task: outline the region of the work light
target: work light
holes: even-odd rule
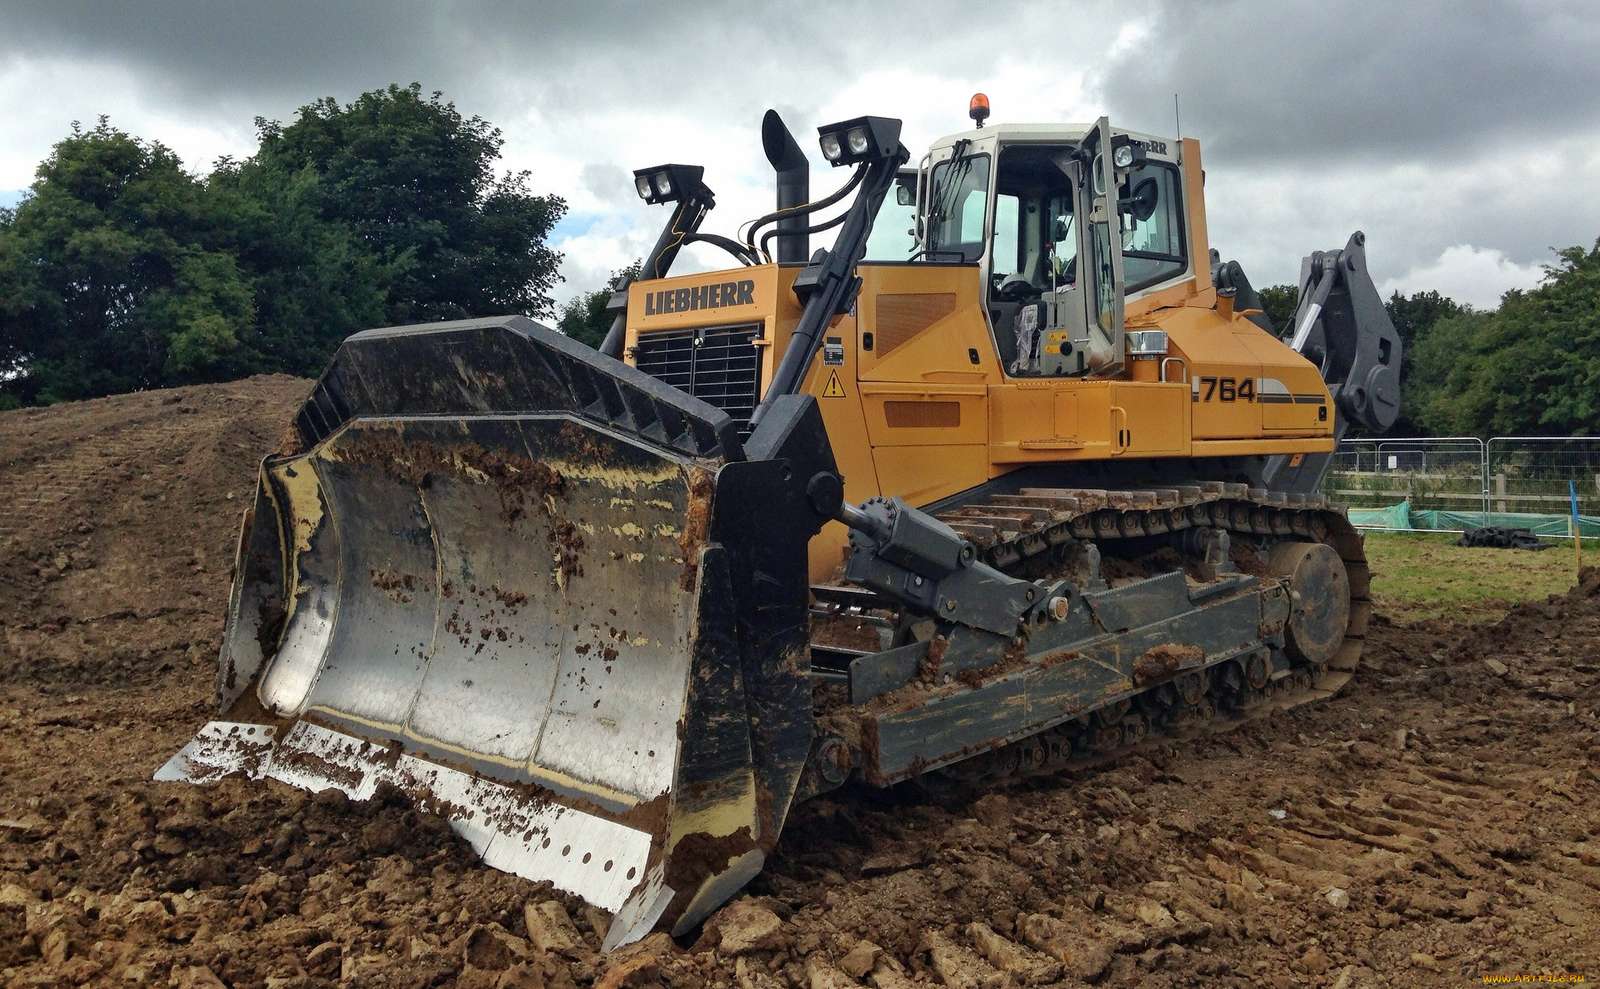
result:
[[[667,164],[634,171],[635,185],[640,198],[649,203],[654,204],[677,201],[702,185],[703,167],[678,164]]]
[[[1127,135],[1115,135],[1112,140],[1112,161],[1114,166],[1119,169],[1127,169],[1147,161],[1147,150],[1145,146]]]
[[[819,141],[824,158],[836,166],[889,157],[898,148],[902,121],[892,118],[864,116],[819,128]]]

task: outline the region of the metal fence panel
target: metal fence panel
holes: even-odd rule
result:
[[[1355,508],[1380,508],[1408,500],[1415,509],[1460,512],[1487,512],[1486,443],[1477,437],[1380,437],[1342,441],[1323,483],[1323,493],[1338,503]]]
[[[1448,514],[1460,524],[1491,524],[1523,524],[1549,532],[1555,517],[1570,517],[1569,489],[1577,491],[1579,515],[1590,518],[1600,517],[1600,436],[1536,437],[1507,436],[1483,440],[1476,437],[1384,437],[1342,440],[1322,488],[1332,500],[1355,509],[1387,508],[1405,500],[1414,513],[1433,512]]]
[[[1569,481],[1575,487],[1581,515],[1600,515],[1600,436],[1538,437],[1508,436],[1489,439],[1486,452],[1486,475],[1489,487],[1489,502],[1495,511],[1565,514],[1569,512]]]

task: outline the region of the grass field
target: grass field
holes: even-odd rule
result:
[[[1453,615],[1476,619],[1480,612],[1497,612],[1510,604],[1542,598],[1568,590],[1575,582],[1574,556],[1571,541],[1549,541],[1550,548],[1540,551],[1459,547],[1454,534],[1367,533],[1366,549],[1373,576],[1373,596],[1380,612],[1399,620],[1416,620]],[[1600,540],[1584,540],[1584,564],[1600,566]]]

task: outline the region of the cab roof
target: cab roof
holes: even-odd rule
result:
[[[980,145],[998,142],[1055,140],[1074,142],[1082,140],[1094,127],[1094,123],[1008,123],[990,124],[982,128],[975,128],[939,137],[930,144],[930,151],[936,153],[948,149],[960,140],[967,140]],[[1137,140],[1169,143],[1175,154],[1158,156],[1175,158],[1178,143],[1167,136],[1150,134],[1113,126],[1111,131],[1116,135],[1127,135]]]

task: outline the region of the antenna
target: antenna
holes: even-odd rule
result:
[[[1174,96],[1175,138],[1176,152],[1176,156],[1181,165],[1183,160],[1182,156],[1183,150],[1181,124],[1181,117],[1179,109],[1179,94],[1175,91]]]

